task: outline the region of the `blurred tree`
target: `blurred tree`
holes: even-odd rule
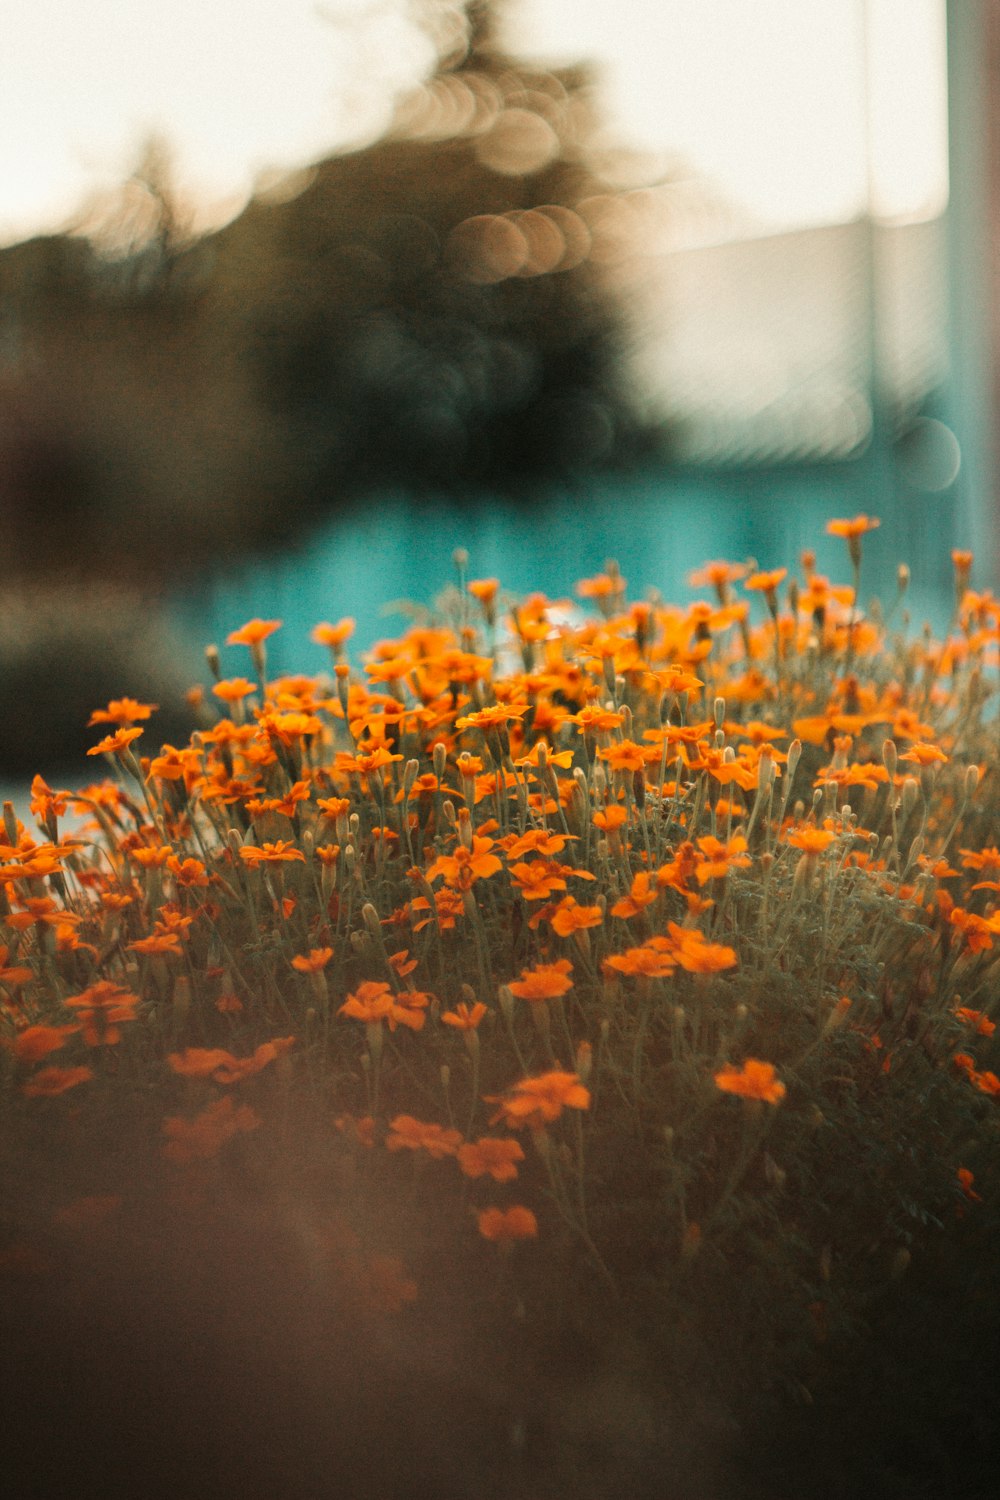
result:
[[[589,74],[582,68],[548,71],[519,64],[500,49],[488,0],[470,0],[464,13],[436,3],[442,54],[437,74],[403,103],[386,139],[354,153],[332,157],[260,194],[227,228],[198,240],[186,235],[163,142],[150,141],[115,205],[90,205],[73,237],[48,237],[0,252],[0,339],[6,333],[7,357],[0,369],[0,509],[14,568],[31,572],[76,569],[166,581],[179,566],[279,543],[323,514],[394,484],[415,495],[427,489],[512,493],[566,471],[626,459],[645,438],[629,407],[615,289],[615,196],[590,165],[593,112]]]

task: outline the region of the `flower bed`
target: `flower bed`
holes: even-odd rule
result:
[[[969,588],[970,557],[956,553],[956,613],[946,642],[911,637],[857,602],[867,517],[829,525],[846,539],[853,583],[831,585],[804,556],[799,577],[713,562],[697,576],[709,597],[688,607],[631,602],[615,567],[578,586],[595,614],[572,624],[542,596],[507,601],[494,579],[460,580],[440,601],[440,617],[348,664],[349,620],[315,629],[333,657],[330,677],[268,677],[266,641],[281,622],[254,620],[232,635],[251,676],[225,677],[211,648],[212,689],[191,696],[203,723],[187,745],[144,752],[152,706],[122,698],[92,716],[116,776],[70,794],[33,783],[34,835],[6,811],[0,881],[5,1217],[0,1270],[21,1283],[12,1347],[52,1349],[87,1306],[74,1357],[92,1382],[103,1369],[101,1304],[115,1281],[131,1340],[176,1347],[164,1310],[226,1308],[224,1349],[254,1328],[281,1370],[278,1428],[300,1433],[273,1469],[289,1493],[309,1493],[334,1450],[311,1401],[351,1404],[371,1442],[336,1448],[356,1492],[405,1493],[413,1451],[393,1438],[387,1392],[416,1378],[471,1447],[415,1443],[438,1494],[521,1482],[542,1493],[658,1493],[663,1461],[675,1465],[680,1496],[731,1487],[750,1438],[794,1406],[843,1412],[845,1369],[898,1319],[965,1274],[990,1280],[998,1095],[994,1014],[1000,1000],[995,683],[1000,603]],[[172,1452],[203,1454],[199,1494],[229,1493],[210,1477],[254,1403],[173,1438]],[[28,1356],[15,1385],[26,1432],[38,1415]],[[239,1461],[265,1474],[255,1417]],[[958,1297],[956,1319],[983,1325],[983,1305]],[[353,1392],[363,1370],[383,1395]],[[64,1462],[84,1464],[79,1432]]]

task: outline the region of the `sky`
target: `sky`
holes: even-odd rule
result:
[[[0,244],[62,227],[87,199],[112,189],[136,163],[142,141],[157,132],[172,146],[178,178],[205,226],[233,216],[262,177],[377,138],[402,92],[427,76],[434,59],[427,19],[447,26],[447,0],[32,0],[0,0]],[[595,61],[609,142],[643,149],[701,177],[766,229],[834,222],[856,217],[870,204],[884,217],[922,217],[941,210],[947,193],[943,0],[609,0],[508,0],[505,36],[514,52],[542,61]]]

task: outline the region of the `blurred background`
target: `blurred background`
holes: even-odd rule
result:
[[[203,648],[257,614],[286,622],[269,644],[272,669],[320,671],[328,657],[308,637],[316,621],[356,617],[355,653],[407,623],[386,601],[429,601],[450,579],[453,548],[468,549],[470,574],[558,597],[616,557],[636,598],[649,589],[689,599],[688,572],[712,556],[784,565],[814,544],[820,570],[844,578],[843,544],[822,534],[826,518],[866,512],[883,520],[867,541],[863,591],[893,594],[896,562],[910,564],[913,618],[946,628],[952,593],[951,547],[975,550],[974,587],[996,586],[995,385],[1000,169],[1000,4],[995,0],[754,0],[370,0],[89,0],[0,0],[0,518],[4,543],[0,622],[0,777],[91,775],[89,711],[124,693],[163,705],[149,740],[175,739],[191,728],[184,690],[205,678]],[[245,670],[244,652],[223,646],[223,671]]]

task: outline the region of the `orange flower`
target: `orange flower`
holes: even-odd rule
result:
[[[776,1071],[773,1064],[752,1058],[746,1060],[740,1069],[728,1064],[719,1072],[714,1075],[715,1084],[720,1090],[738,1095],[742,1097],[777,1104],[786,1094],[786,1086],[776,1079]]]
[[[277,630],[283,623],[279,620],[266,621],[259,618],[254,618],[227,636],[226,641],[227,645],[238,644],[250,646],[259,645]]]
[[[219,1084],[230,1085],[258,1073],[294,1045],[295,1037],[276,1038],[257,1047],[252,1056],[240,1059],[225,1049],[186,1048],[183,1052],[168,1055],[167,1062],[174,1072],[186,1077],[210,1077]]]
[[[68,1036],[79,1031],[79,1026],[75,1025],[52,1026],[39,1024],[27,1027],[16,1036],[13,1043],[14,1056],[20,1063],[34,1063],[53,1052],[61,1049],[65,1044]]]
[[[213,1158],[225,1143],[237,1134],[250,1132],[260,1126],[261,1120],[253,1109],[245,1105],[237,1107],[231,1097],[225,1097],[211,1103],[194,1118],[168,1117],[163,1122],[162,1130],[167,1139],[163,1147],[163,1156],[177,1166]]]
[[[488,1174],[496,1181],[513,1181],[518,1175],[516,1163],[524,1159],[524,1152],[518,1141],[507,1138],[480,1137],[475,1143],[467,1143],[460,1146],[457,1153],[459,1165],[463,1173],[470,1178],[478,1178]]]
[[[129,697],[124,697],[119,700],[111,700],[105,710],[95,710],[88,721],[88,727],[92,727],[100,723],[109,723],[126,726],[138,721],[145,721],[159,706],[155,704],[142,704]]]
[[[86,753],[89,756],[101,754],[115,754],[124,750],[136,739],[141,736],[143,730],[134,728],[122,728],[102,739],[97,745],[88,749]]]
[[[82,1025],[83,1039],[88,1046],[115,1045],[122,1039],[119,1024],[136,1020],[135,1010],[140,1001],[138,996],[110,981],[98,981],[77,995],[66,999],[64,1005],[76,1010]]]
[[[324,969],[332,958],[334,950],[331,946],[310,950],[307,956],[299,955],[291,959],[291,966],[303,974],[317,973]]]
[[[836,840],[836,835],[828,830],[805,826],[788,835],[787,843],[808,855],[815,856],[824,851]]]
[[[386,1145],[388,1150],[394,1152],[404,1149],[416,1151],[423,1150],[435,1159],[456,1155],[462,1140],[461,1132],[433,1122],[423,1122],[410,1115],[400,1114],[390,1121]]]
[[[136,940],[126,946],[128,950],[150,955],[159,954],[168,954],[179,955],[184,951],[178,933],[170,932],[168,933],[156,933],[143,939]]]
[[[593,812],[592,820],[593,824],[604,832],[613,832],[622,827],[627,820],[627,810],[619,804],[613,804]]]
[[[724,878],[731,868],[744,868],[749,866],[752,860],[743,853],[747,848],[747,840],[741,836],[737,836],[725,843],[712,836],[708,835],[698,839],[697,844],[704,857],[700,859],[695,871],[699,884],[703,885],[713,878]]]
[[[767,595],[772,596],[779,585],[787,575],[787,568],[783,567],[769,571],[758,571],[749,576],[744,583],[744,587],[749,590],[763,592]]]
[[[499,588],[499,580],[495,578],[469,580],[467,584],[467,591],[485,607],[490,605],[495,601]]]
[[[958,1007],[954,1013],[957,1017],[973,1027],[979,1034],[987,1036],[993,1035],[996,1029],[995,1023],[981,1011],[976,1010],[965,1007]]]
[[[677,967],[678,959],[673,946],[667,938],[658,935],[650,939],[640,947],[631,948],[622,954],[609,956],[604,962],[605,970],[614,970],[630,976],[640,976],[650,978],[668,977]]]
[[[242,676],[229,679],[221,680],[213,685],[212,692],[223,701],[229,703],[237,702],[257,691],[257,685]]]
[[[363,981],[355,992],[349,994],[346,1000],[337,1013],[372,1024],[389,1017],[393,1007],[394,998],[389,985],[381,981]]]
[[[668,928],[674,947],[677,963],[690,973],[713,973],[734,967],[738,962],[735,950],[727,946],[708,942],[699,928],[682,927],[669,921]]]
[[[956,1174],[962,1193],[971,1201],[982,1202],[981,1195],[973,1189],[974,1175],[968,1168],[959,1167]]]
[[[475,1031],[488,1012],[486,1005],[481,1002],[476,1002],[470,1007],[466,1002],[459,1002],[454,1011],[450,1010],[442,1013],[440,1018],[442,1022],[456,1028],[468,1031]]]
[[[525,901],[547,900],[555,890],[566,890],[566,881],[563,877],[564,867],[551,860],[541,858],[526,862],[517,862],[509,867],[509,873],[512,884],[519,890]]]
[[[61,1094],[94,1077],[92,1070],[87,1066],[67,1067],[50,1066],[41,1070],[30,1080],[21,1086],[21,1092],[28,1097],[53,1097]]]
[[[567,937],[573,933],[599,925],[603,922],[604,915],[600,906],[582,906],[572,897],[565,897],[558,905],[550,917],[552,927],[561,937]]]
[[[573,987],[573,981],[568,977],[573,967],[569,959],[561,959],[551,963],[544,963],[522,970],[521,980],[510,981],[508,987],[515,996],[530,1001],[542,1001],[561,996]]]
[[[460,730],[473,727],[482,729],[484,731],[501,727],[513,720],[522,717],[528,710],[531,704],[525,703],[497,704],[489,705],[483,709],[455,720],[455,727]]]
[[[255,867],[263,863],[277,863],[295,861],[305,861],[305,856],[292,842],[279,840],[273,843],[264,842],[260,847],[245,844],[240,847],[239,853],[249,866]]]
[[[588,1109],[590,1104],[590,1093],[582,1084],[578,1074],[554,1070],[541,1075],[525,1079],[515,1085],[505,1097],[485,1096],[486,1102],[500,1105],[490,1122],[491,1126],[501,1120],[512,1129],[530,1128],[539,1129],[559,1118],[563,1108]]]
[[[640,871],[633,877],[629,895],[618,900],[611,908],[611,915],[621,919],[628,919],[640,914],[645,908],[655,902],[659,893],[655,884],[651,890],[652,877],[648,871]]]
[[[649,750],[628,739],[624,739],[598,751],[599,758],[604,759],[614,770],[635,772],[643,770],[648,761],[655,755],[658,760],[658,753]]]
[[[521,1205],[515,1205],[505,1211],[495,1207],[486,1208],[479,1213],[477,1221],[480,1235],[495,1243],[506,1244],[519,1240],[537,1237],[538,1231],[537,1219],[532,1211]]]
[[[440,855],[425,872],[428,883],[442,874],[447,885],[461,891],[468,890],[477,879],[490,877],[502,869],[502,862],[491,852],[495,842],[488,837],[473,836],[471,850],[460,843],[451,855]]]
[[[935,745],[917,741],[910,746],[908,751],[899,757],[900,761],[912,762],[924,767],[937,763],[947,763],[949,757]]]
[[[825,529],[827,534],[847,539],[857,538],[880,526],[880,520],[860,514],[849,520],[837,519],[828,521]]]
[[[325,622],[318,623],[311,632],[311,638],[314,642],[332,648],[341,648],[353,634],[355,627],[355,620],[350,617],[343,617],[335,625]]]

